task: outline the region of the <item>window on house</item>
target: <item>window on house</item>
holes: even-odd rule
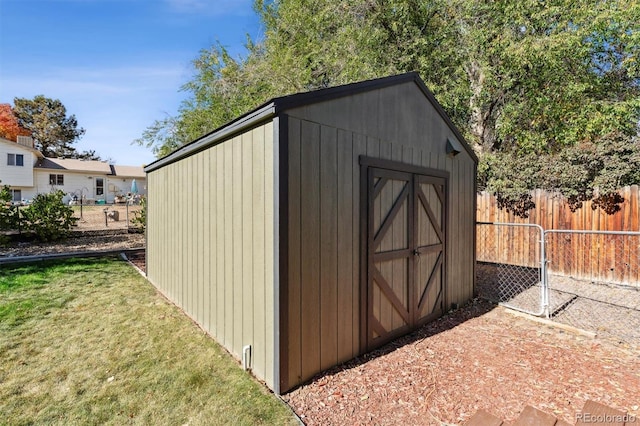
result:
[[[96,178],[96,196],[100,196],[104,194],[104,179],[102,178]]]
[[[7,159],[7,165],[12,166],[24,166],[24,155],[22,154],[15,154],[9,153]]]
[[[49,177],[49,181],[50,185],[60,185],[58,186],[64,185],[64,175],[60,174],[50,174]]]
[[[11,191],[12,195],[12,201],[16,202],[20,202],[22,199],[21,190],[12,189]]]

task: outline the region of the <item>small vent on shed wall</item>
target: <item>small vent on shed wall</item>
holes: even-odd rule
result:
[[[251,369],[252,353],[252,349],[251,345],[246,345],[243,347],[242,354],[242,366],[244,370],[249,370]]]

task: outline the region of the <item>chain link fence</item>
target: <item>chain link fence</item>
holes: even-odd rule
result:
[[[543,289],[543,273],[542,264],[544,256],[543,231],[540,226],[528,224],[496,223],[477,223],[477,263],[476,268],[477,282],[477,291],[481,297],[514,309],[535,315],[544,315],[545,299],[545,293]]]
[[[553,320],[618,340],[640,345],[640,233],[626,232],[563,230],[549,230],[544,233],[547,250],[547,278],[549,298],[548,317]]]
[[[79,218],[75,229],[80,230],[105,230],[128,229],[137,227],[131,221],[142,207],[139,203],[134,205],[128,204],[96,205],[78,205],[72,206],[74,213],[74,217]]]
[[[536,225],[500,223],[477,223],[477,292],[479,296],[512,308],[596,333],[601,336],[640,346],[640,232],[579,231],[575,230],[544,230]]]
[[[132,222],[132,220],[143,208],[141,204],[122,203],[124,204],[118,204],[100,205],[96,204],[84,205],[74,205],[70,207],[73,209],[73,216],[78,219],[72,230],[79,231],[90,231],[123,230],[138,229],[139,225]],[[13,231],[20,233],[26,232],[26,225],[21,210],[29,206],[13,206],[12,210],[14,217]]]

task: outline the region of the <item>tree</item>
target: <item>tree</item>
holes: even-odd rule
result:
[[[13,141],[17,141],[17,136],[30,136],[30,132],[27,130],[19,126],[17,119],[14,114],[10,104],[0,104],[0,137]]]
[[[178,117],[156,122],[138,142],[153,146],[155,154],[163,154],[218,127],[230,119],[276,96],[409,71],[418,71],[451,118],[479,154],[482,186],[492,192],[502,191],[504,206],[518,208],[530,189],[538,187],[552,189],[540,173],[519,180],[524,159],[527,167],[541,168],[552,162],[562,168],[562,153],[573,146],[607,146],[613,139],[622,140],[633,150],[639,149],[634,141],[640,119],[640,33],[636,24],[640,19],[640,3],[630,0],[611,2],[508,0],[256,0],[255,7],[264,27],[264,40],[258,43],[248,40],[246,58],[232,58],[220,44],[202,51],[194,63],[196,74],[182,89],[192,94],[181,106]],[[604,184],[591,175],[587,187]],[[556,189],[570,191],[570,185],[557,185]],[[606,149],[594,149],[595,155],[605,155]]]
[[[48,98],[42,95],[38,95],[31,100],[23,98],[14,98],[14,113],[20,126],[31,132],[35,146],[45,157],[73,157],[77,155],[77,150],[72,146],[85,132],[84,128],[79,128],[75,115],[67,116],[67,110],[60,100]]]

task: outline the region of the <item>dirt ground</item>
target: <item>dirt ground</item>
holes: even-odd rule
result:
[[[508,422],[514,421],[526,405],[532,405],[574,425],[576,416],[588,398],[639,416],[640,398],[640,351],[636,348],[619,345],[541,324],[511,314],[506,309],[477,299],[472,303],[375,352],[332,369],[305,385],[285,395],[285,399],[307,425],[380,424],[419,424],[423,425],[462,424],[479,409],[484,409]]]
[[[97,230],[126,229],[133,224],[127,221],[127,216],[131,220],[134,216],[134,212],[139,211],[142,207],[139,205],[133,205],[129,206],[122,204],[115,204],[113,205],[98,205],[84,206],[80,212],[80,206],[73,206],[75,217],[79,218],[76,228],[78,230]],[[105,221],[105,209],[109,215]]]
[[[20,242],[13,242],[5,247],[0,247],[0,258],[5,257],[24,256],[48,254],[55,254],[68,252],[101,251],[125,249],[140,248],[145,246],[145,237],[143,233],[127,233],[125,230],[117,232],[75,232],[68,238],[58,241],[45,243],[36,241]]]

